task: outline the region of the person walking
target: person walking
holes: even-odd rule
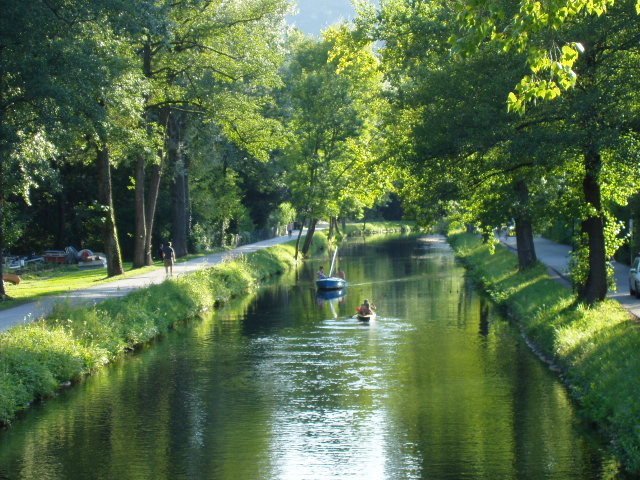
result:
[[[172,246],[172,242],[168,242],[166,246],[163,249],[163,256],[165,268],[166,275],[172,276],[172,269],[175,262],[175,252]]]

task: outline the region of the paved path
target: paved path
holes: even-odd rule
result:
[[[165,269],[161,268],[141,275],[101,284],[81,290],[71,291],[66,294],[46,297],[8,309],[0,311],[0,332],[18,324],[24,323],[43,316],[50,312],[55,304],[61,301],[69,301],[73,304],[92,304],[99,303],[109,298],[122,297],[135,290],[155,284],[162,283],[166,278]],[[194,272],[203,268],[221,263],[225,258],[247,254],[295,239],[299,233],[295,230],[292,236],[281,236],[252,244],[245,245],[232,250],[213,254],[173,265],[173,277]]]
[[[570,246],[559,244],[545,238],[537,237],[534,241],[537,256],[539,261],[549,266],[551,275],[555,278],[569,286],[568,276],[569,252],[572,250]],[[623,264],[613,261],[617,290],[608,292],[608,296],[618,301],[632,314],[637,318],[640,318],[640,300],[630,295],[628,281],[629,267]],[[514,251],[516,247],[516,237],[506,237],[500,236],[500,242]]]

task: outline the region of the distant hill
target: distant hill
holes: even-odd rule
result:
[[[315,35],[319,35],[321,31],[332,25],[341,21],[351,19],[356,15],[350,0],[297,0],[299,14],[289,17],[289,22],[297,27],[305,33]]]

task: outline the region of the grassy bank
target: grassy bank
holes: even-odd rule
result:
[[[640,382],[638,378],[640,371],[640,327],[617,302],[609,300],[593,308],[587,308],[577,303],[573,291],[560,285],[548,276],[546,268],[541,265],[524,272],[518,272],[516,255],[500,246],[492,256],[489,246],[483,244],[477,236],[459,233],[450,236],[449,240],[458,255],[466,265],[472,276],[499,305],[517,322],[530,343],[540,356],[559,368],[584,417],[593,422],[608,436],[626,469],[635,474],[640,473]]]
[[[212,267],[133,292],[123,298],[108,300],[93,307],[71,307],[61,303],[48,318],[15,327],[0,335],[0,422],[9,423],[17,413],[35,400],[50,396],[62,386],[77,380],[96,369],[120,357],[137,346],[146,343],[169,330],[175,325],[203,311],[223,303],[235,296],[250,293],[258,287],[260,281],[293,267],[295,263],[293,244],[283,244],[233,259]],[[326,237],[320,234],[314,236],[314,248],[322,248],[326,243]]]

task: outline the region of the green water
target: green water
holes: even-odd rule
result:
[[[66,480],[71,479],[286,479],[297,480],[350,479],[536,479],[603,479],[611,461],[600,451],[592,433],[582,425],[564,388],[526,346],[517,331],[477,296],[444,242],[431,238],[400,238],[384,242],[358,240],[340,249],[340,260],[352,284],[343,298],[327,300],[317,296],[312,276],[322,262],[328,270],[328,259],[311,259],[302,269],[265,288],[255,297],[240,300],[209,317],[183,326],[137,354],[36,407],[0,435],[0,479]],[[379,317],[368,325],[350,317],[365,297],[377,304]]]

